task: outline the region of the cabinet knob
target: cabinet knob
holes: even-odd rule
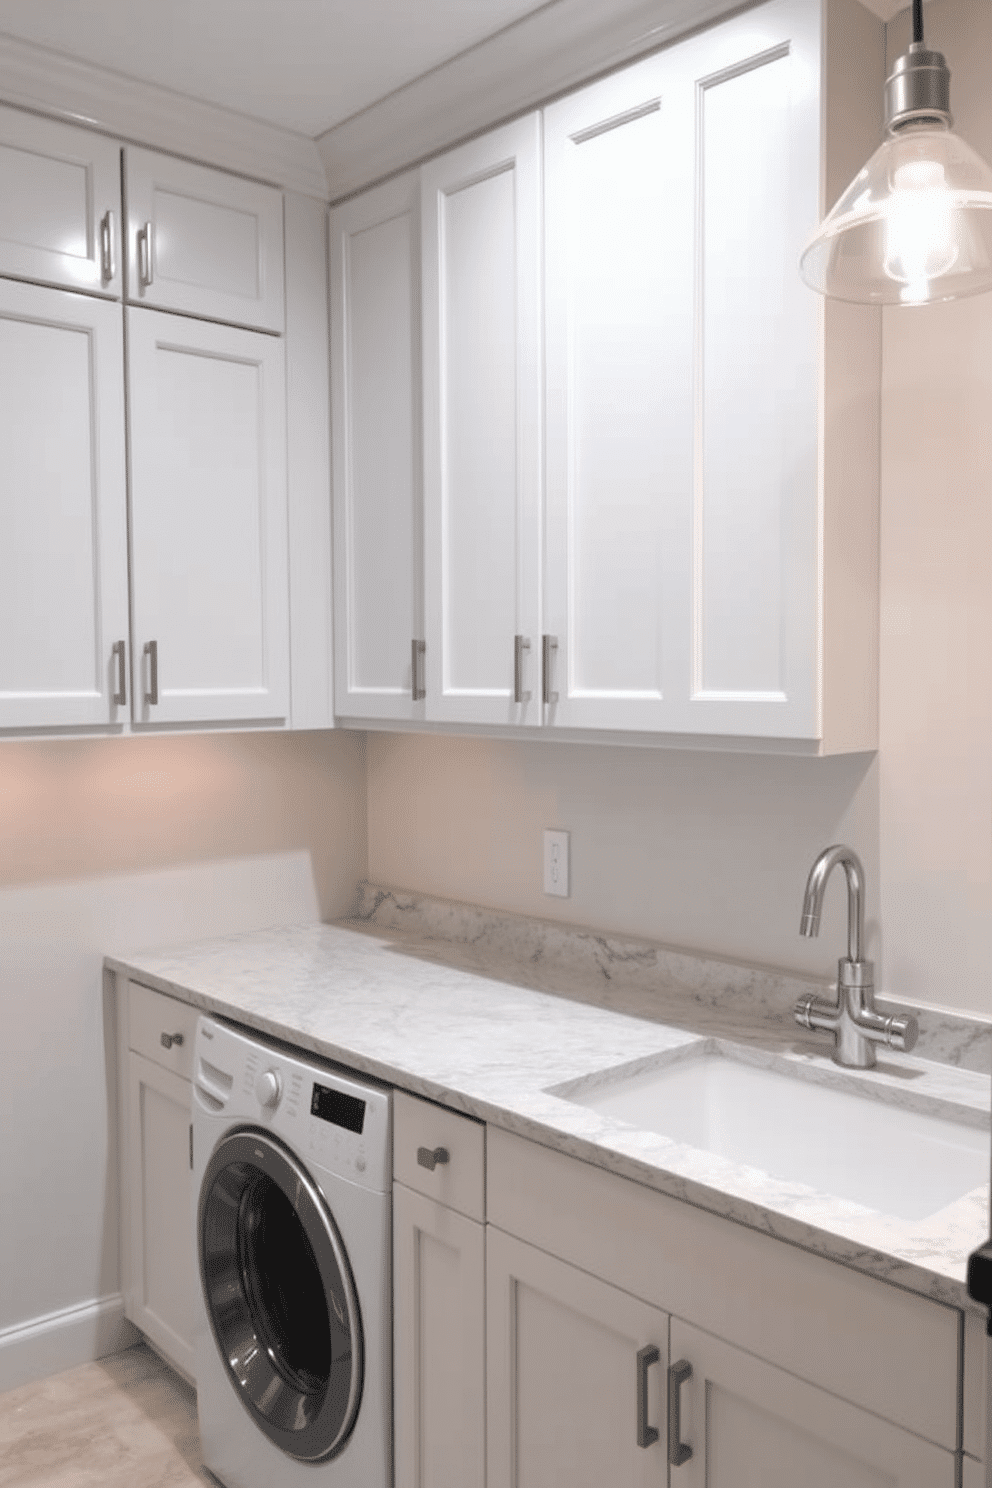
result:
[[[178,1047],[182,1046],[184,1042],[184,1035],[180,1032],[170,1034],[166,1032],[162,1032],[160,1036],[160,1042],[163,1047],[168,1050],[174,1045]]]
[[[442,1165],[450,1163],[450,1155],[447,1149],[441,1145],[433,1149],[422,1146],[417,1149],[417,1163],[431,1172],[438,1165]]]

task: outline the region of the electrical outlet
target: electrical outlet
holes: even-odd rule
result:
[[[569,897],[569,832],[565,830],[544,830],[544,894],[564,897]]]

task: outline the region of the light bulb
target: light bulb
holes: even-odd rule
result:
[[[885,207],[885,232],[884,273],[902,285],[900,300],[905,303],[923,303],[930,297],[930,280],[948,273],[959,256],[952,229],[951,208],[943,164],[933,159],[914,159],[898,165],[893,174],[892,193]]]

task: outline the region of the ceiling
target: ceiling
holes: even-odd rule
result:
[[[0,0],[0,32],[120,74],[233,110],[313,138],[396,89],[531,13],[560,6],[563,0],[153,0]]]

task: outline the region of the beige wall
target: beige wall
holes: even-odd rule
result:
[[[884,989],[927,1003],[992,1012],[992,309],[992,296],[945,307],[885,312],[883,331],[881,745],[877,758],[806,760],[371,734],[368,755],[370,876],[388,883],[617,930],[792,969],[830,974],[843,945],[843,893],[832,884],[820,940],[804,943],[796,933],[804,876],[817,850],[832,840],[849,840],[865,859],[869,883],[869,943]],[[952,71],[952,101],[959,130],[992,161],[992,7],[984,0],[933,0],[926,8],[927,39],[944,50]],[[569,900],[547,898],[541,888],[541,830],[548,825],[572,830],[573,894]],[[890,59],[906,47],[907,16],[889,26]]]
[[[112,1009],[103,1002],[101,967],[104,952],[340,915],[352,905],[358,878],[366,871],[364,739],[339,732],[318,734],[251,734],[0,744],[0,1332],[0,1388],[15,1381],[20,1358],[18,1324],[113,1294],[119,1286]]]

